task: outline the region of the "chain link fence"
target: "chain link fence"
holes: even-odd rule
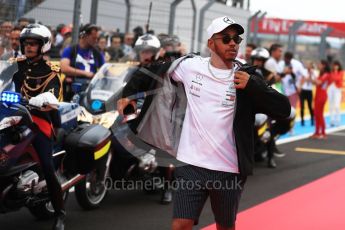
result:
[[[44,1],[45,0],[1,0],[0,3],[0,21],[9,21],[14,22],[18,20],[21,17]]]

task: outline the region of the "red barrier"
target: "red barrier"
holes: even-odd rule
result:
[[[329,36],[336,37],[345,37],[345,23],[337,22],[312,21],[304,21],[304,23],[297,32],[301,35],[314,36],[319,36],[329,27],[333,28],[333,30]],[[289,33],[289,29],[296,20],[285,19],[275,18],[263,18],[259,23],[259,33],[270,34],[283,34],[287,35]],[[251,27],[251,31],[254,31],[254,26],[253,22]]]

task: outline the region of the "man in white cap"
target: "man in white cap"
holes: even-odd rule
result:
[[[198,222],[199,216],[208,197],[210,198],[212,208],[218,230],[229,229],[235,229],[235,221],[240,198],[247,175],[252,173],[254,158],[254,125],[255,113],[264,113],[273,118],[288,118],[291,112],[291,107],[287,98],[271,88],[264,82],[262,77],[255,75],[255,68],[235,61],[242,38],[239,36],[244,33],[243,27],[227,16],[223,16],[212,21],[207,30],[208,36],[208,47],[211,53],[211,57],[204,58],[199,56],[178,58],[172,65],[176,67],[169,73],[173,81],[183,83],[187,104],[181,134],[178,141],[177,160],[183,163],[181,167],[177,167],[175,173],[177,183],[173,187],[176,191],[174,199],[172,230],[179,230],[192,229],[194,224]],[[117,108],[121,115],[131,99],[125,98],[117,102]],[[171,109],[172,120],[175,106],[185,100],[172,100],[174,104],[166,107]],[[131,82],[131,84],[140,85],[140,82]]]
[[[209,196],[218,230],[229,229],[235,229],[235,221],[240,198],[247,175],[252,174],[254,148],[253,141],[254,121],[255,113],[264,113],[276,118],[289,118],[291,111],[291,107],[287,98],[266,85],[260,76],[255,75],[253,68],[248,68],[235,61],[242,38],[239,36],[245,32],[243,27],[226,15],[213,20],[207,29],[208,39],[208,47],[211,53],[211,58],[196,57],[184,59],[172,73],[171,76],[174,81],[183,82],[188,102],[177,154],[177,159],[187,164],[176,169],[176,179],[180,182],[174,198],[174,206],[172,230],[191,229],[198,221],[199,216],[206,200]]]

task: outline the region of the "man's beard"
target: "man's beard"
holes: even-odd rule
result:
[[[215,47],[215,52],[216,50],[215,55],[216,55],[222,60],[225,62],[231,62],[235,61],[236,57],[237,56],[231,57],[226,57],[226,56],[225,52],[224,55],[219,55],[219,53],[222,53],[220,49],[216,46]]]

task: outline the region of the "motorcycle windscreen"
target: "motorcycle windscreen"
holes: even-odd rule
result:
[[[113,95],[106,100],[105,103],[105,111],[109,112],[118,110],[117,109],[116,106],[118,99],[122,98],[121,97],[122,91],[124,87],[130,80],[134,72],[138,69],[136,65],[130,64],[125,64],[128,66],[117,67],[116,66],[114,70],[118,73],[120,73],[120,75],[118,75],[118,79],[119,79],[121,84],[118,85],[118,88],[115,89],[115,86],[113,90]]]
[[[130,72],[133,65],[125,63],[107,63],[102,66],[90,83],[90,84],[86,90],[86,98],[89,109],[92,113],[110,111],[106,109],[106,102],[111,98],[116,98],[121,91],[123,87],[126,83],[126,79],[129,72]],[[109,110],[114,112],[114,109]]]
[[[14,91],[14,85],[12,82],[13,76],[18,70],[18,66],[17,62],[4,61],[0,61],[0,93],[2,93],[4,91]]]

